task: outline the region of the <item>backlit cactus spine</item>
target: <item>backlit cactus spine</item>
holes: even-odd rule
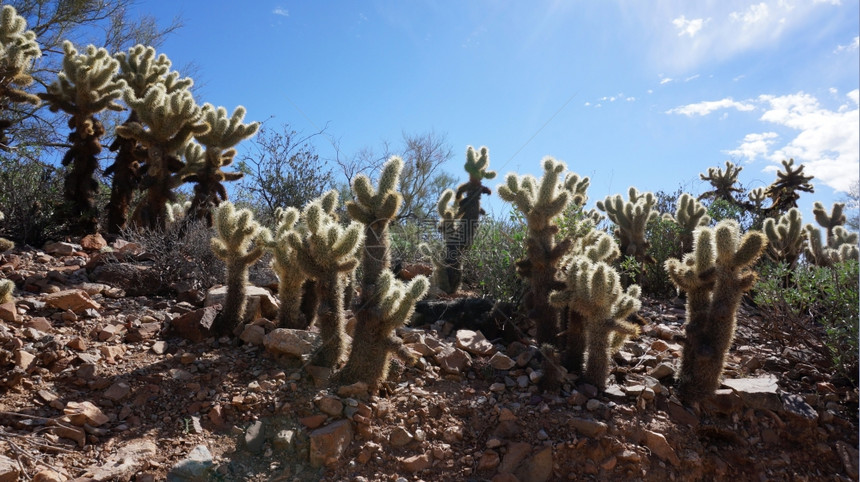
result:
[[[31,30],[26,30],[27,24],[26,19],[18,14],[14,7],[10,5],[4,5],[0,14],[0,99],[6,101],[0,106],[0,110],[5,110],[12,106],[7,103],[20,103],[38,105],[40,100],[38,96],[29,93],[21,89],[33,83],[33,78],[30,74],[35,60],[42,54],[36,39],[36,34]],[[0,119],[0,150],[10,150],[6,130],[13,125],[11,119]]]
[[[317,318],[323,345],[313,358],[313,363],[320,366],[335,368],[345,354],[345,332],[344,293],[347,275],[357,267],[359,262],[355,254],[363,241],[362,224],[353,221],[346,227],[340,226],[323,205],[324,196],[310,203],[303,209],[302,218],[308,230],[301,232],[293,230],[288,233],[287,240],[290,246],[295,252],[299,267],[306,276],[315,280],[319,303]]]
[[[549,301],[550,292],[562,287],[555,278],[559,262],[569,249],[572,242],[568,238],[556,244],[555,237],[559,230],[554,220],[570,203],[583,204],[589,180],[570,173],[561,182],[561,175],[566,169],[565,164],[547,156],[543,161],[544,174],[539,183],[532,175],[518,176],[513,173],[507,175],[506,183],[498,186],[498,194],[504,200],[512,203],[524,214],[528,229],[526,257],[516,263],[518,274],[531,282],[526,301],[530,319],[537,325],[537,339],[540,344],[548,343],[556,345],[558,331],[558,314]]]
[[[596,203],[596,207],[605,212],[611,221],[617,226],[615,234],[619,241],[622,254],[635,257],[636,261],[652,263],[655,261],[647,253],[650,244],[646,239],[645,230],[647,223],[659,215],[655,209],[656,201],[655,195],[649,192],[642,194],[634,187],[630,187],[628,191],[628,201],[624,201],[620,195],[610,196]]]
[[[697,402],[713,394],[719,385],[725,359],[733,338],[736,325],[736,315],[743,295],[753,287],[758,275],[750,268],[759,258],[766,247],[766,237],[760,232],[750,231],[741,238],[739,226],[734,220],[723,220],[714,229],[702,227],[695,232],[694,251],[684,256],[683,261],[672,259],[667,260],[666,269],[673,282],[681,289],[687,292],[687,319],[685,327],[686,337],[678,386],[679,394],[684,401],[691,403]]]
[[[796,265],[797,261],[804,248],[804,232],[800,211],[796,208],[792,208],[778,219],[768,218],[764,221],[763,230],[768,239],[767,256],[776,262],[785,262],[792,270]]]
[[[232,203],[224,202],[216,209],[214,226],[218,237],[211,238],[211,247],[214,254],[226,263],[227,292],[219,323],[216,327],[216,331],[227,331],[232,332],[243,320],[246,302],[246,287],[248,283],[248,270],[263,254],[262,243],[258,242],[251,248],[251,244],[255,242],[261,233],[261,227],[253,218],[252,211],[245,209],[236,210]]]
[[[494,179],[497,173],[488,170],[489,164],[488,147],[481,147],[479,155],[472,146],[467,146],[465,169],[469,175],[469,181],[460,185],[456,191],[444,190],[436,207],[440,217],[438,228],[444,239],[445,245],[445,258],[434,268],[434,278],[439,288],[450,295],[459,289],[462,279],[462,255],[472,246],[478,227],[479,216],[485,213],[480,206],[480,198],[482,194],[491,194],[491,190],[482,184],[483,179]]]
[[[364,382],[373,388],[387,376],[389,359],[393,353],[407,359],[411,356],[395,333],[396,328],[407,323],[413,312],[415,304],[424,296],[429,286],[428,280],[422,276],[417,277],[407,284],[395,279],[390,270],[389,225],[399,210],[402,198],[396,188],[403,165],[401,158],[392,157],[383,167],[377,189],[373,188],[369,179],[363,175],[357,176],[352,185],[355,200],[347,203],[347,210],[351,217],[364,225],[365,241],[362,264],[361,297],[355,309],[356,323],[352,347],[346,364],[337,377],[338,382],[346,384]]]
[[[710,224],[711,218],[707,214],[707,209],[697,200],[691,195],[683,192],[678,199],[676,212],[674,216],[667,213],[663,215],[663,219],[675,222],[681,230],[681,239],[682,251],[685,253],[691,252],[693,244],[693,231],[700,226],[706,226]]]
[[[297,251],[291,247],[288,241],[291,232],[297,232],[297,224],[300,214],[297,209],[290,207],[285,209],[278,208],[275,213],[277,225],[272,237],[266,240],[267,248],[273,253],[272,267],[279,279],[278,294],[280,305],[278,317],[278,325],[285,328],[300,329],[307,329],[312,320],[307,319],[301,310],[303,290],[303,285],[308,278],[302,270],[298,269]]]

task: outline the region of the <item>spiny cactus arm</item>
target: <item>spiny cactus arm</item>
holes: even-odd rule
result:
[[[822,242],[822,238],[820,229],[808,223],[805,227],[805,232],[807,241],[806,244],[805,253],[812,263],[818,266],[827,266],[831,265],[833,261],[827,252],[826,245]]]
[[[765,188],[757,188],[750,191],[748,195],[750,200],[756,208],[761,208],[765,200],[767,199],[766,190]]]
[[[489,164],[488,149],[485,145],[480,148],[480,154],[478,154],[472,146],[467,146],[466,163],[464,167],[470,177],[470,181],[479,183],[484,179],[490,180],[496,178],[496,172],[488,170]]]
[[[380,221],[389,221],[393,219],[399,209],[402,202],[402,196],[396,190],[403,164],[399,157],[393,156],[384,166],[379,181],[379,190],[374,189],[369,179],[363,175],[356,176],[353,182],[353,189],[356,199],[346,203],[347,211],[353,219],[367,225]]]
[[[187,90],[183,89],[168,92],[164,84],[157,83],[149,87],[142,98],[137,97],[129,88],[125,90],[124,100],[141,117],[141,123],[146,125],[151,133],[150,139],[155,141],[151,145],[163,145],[165,150],[169,152],[178,151],[192,136],[205,134],[210,128],[209,124],[201,121],[201,109],[195,103],[191,93]],[[149,139],[137,138],[141,143],[145,143]]]
[[[838,249],[838,257],[840,261],[855,260],[860,259],[860,249],[855,242],[850,244],[841,244]]]
[[[407,322],[414,311],[415,304],[423,298],[429,288],[429,282],[425,276],[417,276],[407,284],[395,279],[390,271],[386,271],[380,277],[380,284],[386,288],[379,291],[382,295],[380,306],[384,314],[384,331],[391,331]],[[384,278],[388,278],[387,282]]]
[[[209,124],[210,128],[208,132],[196,136],[197,140],[207,148],[221,151],[232,147],[255,134],[261,125],[258,121],[248,124],[242,123],[246,112],[244,106],[238,106],[228,119],[227,110],[223,107],[216,108],[211,104],[207,103],[201,108],[202,122]]]
[[[452,221],[456,216],[457,212],[455,208],[451,203],[455,195],[454,191],[450,189],[445,189],[442,193],[437,203],[437,210],[442,222],[447,221]]]
[[[853,232],[849,231],[842,226],[835,226],[833,232],[833,240],[834,238],[833,247],[836,248],[843,246],[841,245],[849,244],[856,245],[858,242],[858,237],[860,237],[857,232]]]
[[[527,187],[530,183],[526,182],[529,178],[533,181],[534,178],[528,175],[523,176],[522,180],[514,173],[509,173],[506,177],[506,183],[498,186],[497,190],[499,197],[506,201],[514,204],[522,213],[526,214],[532,212],[535,200],[533,194]]]
[[[748,232],[741,238],[739,225],[733,220],[722,220],[715,229],[716,251],[716,264],[733,270],[745,268],[756,262],[763,252],[767,245],[767,239],[761,232],[755,231]]]
[[[0,14],[0,97],[4,97],[13,102],[39,105],[40,97],[11,86],[16,85],[24,87],[32,83],[33,79],[30,73],[35,59],[42,55],[34,32],[26,30],[26,20],[17,14],[15,8],[9,5],[4,5]]]
[[[690,231],[694,230],[697,226],[705,226],[711,223],[711,218],[707,214],[707,208],[692,196],[686,193],[682,193],[678,200],[676,214],[674,218],[675,222],[683,229]]]
[[[843,203],[834,203],[830,214],[828,214],[821,202],[815,202],[814,205],[813,212],[816,222],[822,227],[826,229],[827,235],[827,242],[829,246],[834,247],[833,232],[834,228],[845,224],[846,217],[843,211],[845,204]]]
[[[40,94],[41,98],[47,102],[52,111],[63,110],[70,114],[85,117],[106,109],[119,111],[124,108],[115,101],[122,97],[127,86],[124,80],[114,78],[120,64],[111,57],[107,50],[90,45],[84,54],[79,54],[70,41],[65,41],[63,45],[64,51],[63,68],[55,82],[47,86],[47,94]]]
[[[118,52],[113,56],[119,64],[118,78],[125,80],[128,86],[137,96],[141,96],[149,86],[161,80],[168,73],[171,63],[165,54],[161,54],[156,57],[156,50],[152,47],[139,44],[132,47],[126,52]]]
[[[768,239],[768,255],[776,261],[786,261],[792,264],[803,250],[804,232],[800,211],[796,208],[792,208],[778,219],[770,218],[765,219],[763,227],[763,231]]]
[[[565,189],[572,194],[571,202],[581,206],[585,204],[588,198],[587,195],[587,190],[590,185],[590,179],[587,177],[581,177],[575,173],[568,173],[565,179],[564,184]]]
[[[2,279],[4,280],[0,280],[0,304],[4,304],[13,301],[13,292],[16,284],[12,281],[7,279]]]

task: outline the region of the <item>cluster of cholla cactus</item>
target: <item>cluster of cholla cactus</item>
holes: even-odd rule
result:
[[[224,202],[215,209],[214,226],[217,237],[211,238],[211,249],[216,256],[225,262],[226,268],[227,291],[221,315],[214,329],[218,332],[232,332],[244,319],[249,267],[263,255],[262,237],[258,242],[262,229],[253,218],[252,211],[245,209],[236,210],[232,203]]]
[[[401,194],[395,190],[404,164],[400,158],[394,157],[384,164],[376,190],[369,179],[361,174],[352,181],[354,200],[346,203],[347,211],[352,218],[364,225],[364,235],[365,241],[361,266],[362,275],[360,283],[361,295],[354,308],[356,323],[350,355],[344,367],[336,376],[340,383],[364,382],[373,387],[386,378],[391,354],[409,359],[411,354],[404,347],[402,341],[395,333],[395,329],[407,322],[412,315],[415,305],[427,292],[430,283],[424,276],[418,276],[408,283],[395,279],[390,269],[390,255],[389,224],[394,220],[402,202]]]
[[[36,39],[36,34],[31,30],[27,30],[26,20],[18,14],[14,7],[5,4],[0,12],[0,99],[13,103],[38,105],[40,98],[21,89],[31,84],[34,80],[30,74],[35,59],[41,56],[41,51]],[[9,150],[9,142],[6,132],[12,125],[12,119],[0,119],[0,149]]]
[[[307,204],[301,215],[305,230],[287,230],[286,239],[294,253],[297,264],[305,276],[314,280],[319,302],[316,320],[324,344],[315,355],[313,361],[317,365],[335,368],[346,353],[344,292],[347,285],[347,277],[360,264],[356,254],[364,239],[361,224],[354,221],[345,227],[339,224],[337,220],[324,205],[325,196]],[[286,213],[281,219],[286,218],[287,225],[292,219],[292,213]],[[336,202],[336,197],[329,194],[327,198]]]
[[[106,131],[95,115],[105,110],[121,111],[123,106],[116,102],[122,95],[127,86],[124,80],[115,77],[120,64],[107,50],[90,45],[83,54],[79,54],[71,42],[65,41],[63,45],[64,52],[63,67],[56,80],[47,87],[47,92],[38,94],[40,98],[46,102],[52,112],[63,111],[70,116],[69,127],[73,130],[69,135],[70,148],[62,160],[64,166],[72,165],[65,181],[64,193],[67,203],[68,215],[72,220],[71,230],[86,233],[92,233],[98,231],[99,215],[95,199],[99,185],[93,176],[98,167],[98,155],[102,152],[101,138]]]
[[[677,201],[676,212],[674,216],[668,213],[663,215],[663,219],[674,222],[680,229],[680,240],[683,253],[687,253],[692,251],[693,241],[693,233],[696,228],[709,225],[711,221],[710,217],[707,213],[707,208],[691,195],[687,193],[682,193]]]
[[[556,345],[559,325],[557,312],[549,301],[549,294],[560,287],[556,276],[560,260],[570,249],[572,242],[569,237],[557,243],[555,238],[559,228],[554,219],[571,203],[582,205],[586,200],[586,191],[590,180],[569,172],[562,181],[561,176],[566,169],[565,164],[547,156],[543,161],[544,174],[540,181],[529,175],[519,176],[513,173],[507,175],[506,182],[497,188],[500,198],[512,203],[523,213],[527,223],[526,257],[516,263],[517,273],[531,283],[525,300],[529,317],[537,326],[537,341]]]
[[[494,179],[497,173],[489,170],[489,153],[487,147],[482,146],[478,154],[472,146],[467,146],[465,169],[469,175],[469,180],[458,187],[456,192],[447,188],[438,199],[437,208],[440,218],[437,228],[443,237],[445,245],[445,256],[440,260],[434,259],[434,286],[449,294],[454,293],[459,289],[462,279],[462,258],[465,252],[471,248],[478,230],[479,217],[485,213],[480,206],[480,198],[482,194],[491,194],[491,190],[482,184],[483,179]]]
[[[844,203],[834,203],[832,210],[829,214],[820,202],[815,202],[813,212],[817,223],[826,230],[826,242],[822,243],[822,234],[820,228],[816,227],[811,224],[805,225],[806,242],[805,252],[807,259],[812,263],[819,266],[829,266],[850,259],[856,260],[860,254],[858,247],[858,233],[852,233],[843,227],[847,217],[843,214]]]
[[[597,201],[596,207],[607,214],[609,218],[616,226],[615,234],[619,241],[622,254],[633,257],[641,263],[654,263],[653,259],[646,253],[650,245],[646,238],[645,229],[649,221],[658,217],[659,215],[655,208],[656,198],[652,192],[641,193],[634,187],[630,187],[628,191],[628,201],[624,201],[621,195],[609,196],[603,201]]]
[[[14,242],[5,238],[0,237],[0,253],[7,251],[15,247]],[[0,221],[4,221],[5,217],[4,213],[0,212]]]
[[[766,237],[758,231],[749,231],[742,237],[737,223],[732,220],[723,220],[715,228],[701,227],[695,231],[693,252],[685,255],[682,260],[670,259],[666,261],[666,270],[674,284],[687,293],[685,335],[682,363],[678,388],[681,398],[687,402],[694,403],[712,395],[719,385],[725,359],[733,338],[736,325],[736,314],[743,295],[753,287],[757,276],[751,267],[760,257],[766,246]]]
[[[223,182],[238,180],[244,175],[240,172],[225,172],[221,169],[232,163],[236,151],[233,147],[243,140],[248,139],[256,133],[260,123],[243,124],[245,108],[240,106],[235,109],[232,115],[228,117],[226,109],[222,107],[216,108],[207,102],[202,108],[202,121],[211,126],[208,132],[196,136],[196,140],[205,148],[202,156],[196,157],[193,162],[187,162],[186,170],[191,173],[183,177],[183,182],[195,182],[194,193],[189,214],[192,219],[205,219],[209,226],[212,221],[211,210],[221,202],[228,198]]]
[[[764,221],[763,230],[768,239],[767,256],[775,262],[784,262],[793,269],[804,250],[804,231],[800,212],[797,208],[793,208],[778,218],[768,218]]]

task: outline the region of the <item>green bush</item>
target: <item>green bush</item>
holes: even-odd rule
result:
[[[665,270],[665,261],[670,258],[680,259],[682,255],[681,229],[675,222],[657,217],[649,222],[646,226],[646,239],[651,243],[647,253],[656,263],[644,265],[641,275],[636,282],[642,287],[643,293],[656,297],[673,297],[676,293],[676,289]]]
[[[467,288],[475,289],[485,296],[498,301],[513,302],[519,301],[524,293],[524,287],[521,279],[516,273],[515,262],[525,257],[525,241],[527,230],[525,223],[519,218],[521,214],[517,211],[513,211],[510,220],[497,220],[487,217],[482,220],[472,248],[464,255],[463,270],[463,280]]]
[[[828,357],[837,373],[849,379],[856,385],[858,381],[858,356],[860,333],[858,329],[858,278],[860,271],[857,260],[850,260],[828,267],[802,265],[790,271],[785,263],[766,265],[761,268],[761,278],[757,286],[754,298],[767,325],[764,329],[773,337],[775,332],[788,335],[789,341],[797,341],[797,337],[804,337],[805,345],[811,348],[820,347],[822,354]]]
[[[63,227],[56,208],[63,203],[63,171],[40,161],[23,156],[10,156],[4,153],[0,158],[0,211],[4,212],[6,218],[2,223],[2,234],[20,244],[28,244],[32,246],[41,247],[46,240],[57,239]]]

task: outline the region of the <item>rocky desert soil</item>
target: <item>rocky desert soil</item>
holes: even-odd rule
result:
[[[628,342],[614,358],[612,379],[603,393],[569,375],[559,389],[541,391],[542,363],[527,326],[504,338],[494,330],[478,330],[452,312],[399,332],[419,358],[413,365],[397,364],[388,382],[370,394],[365,386],[331,387],[327,370],[306,363],[318,340],[316,333],[275,329],[276,300],[265,285],[249,293],[251,314],[240,336],[216,337],[207,330],[218,311],[219,290],[187,290],[159,296],[159,275],[139,245],[116,241],[113,255],[104,254],[104,239],[88,237],[75,243],[52,243],[39,250],[22,246],[2,255],[0,272],[17,283],[14,302],[0,306],[0,481],[151,481],[155,480],[340,481],[757,480],[858,480],[858,388],[834,375],[818,352],[790,332],[777,337],[751,306],[743,307],[722,387],[713,398],[697,407],[684,407],[673,394],[673,376],[679,367],[681,347],[673,340],[682,330],[684,309],[682,300],[646,300],[641,311],[642,335]]]

